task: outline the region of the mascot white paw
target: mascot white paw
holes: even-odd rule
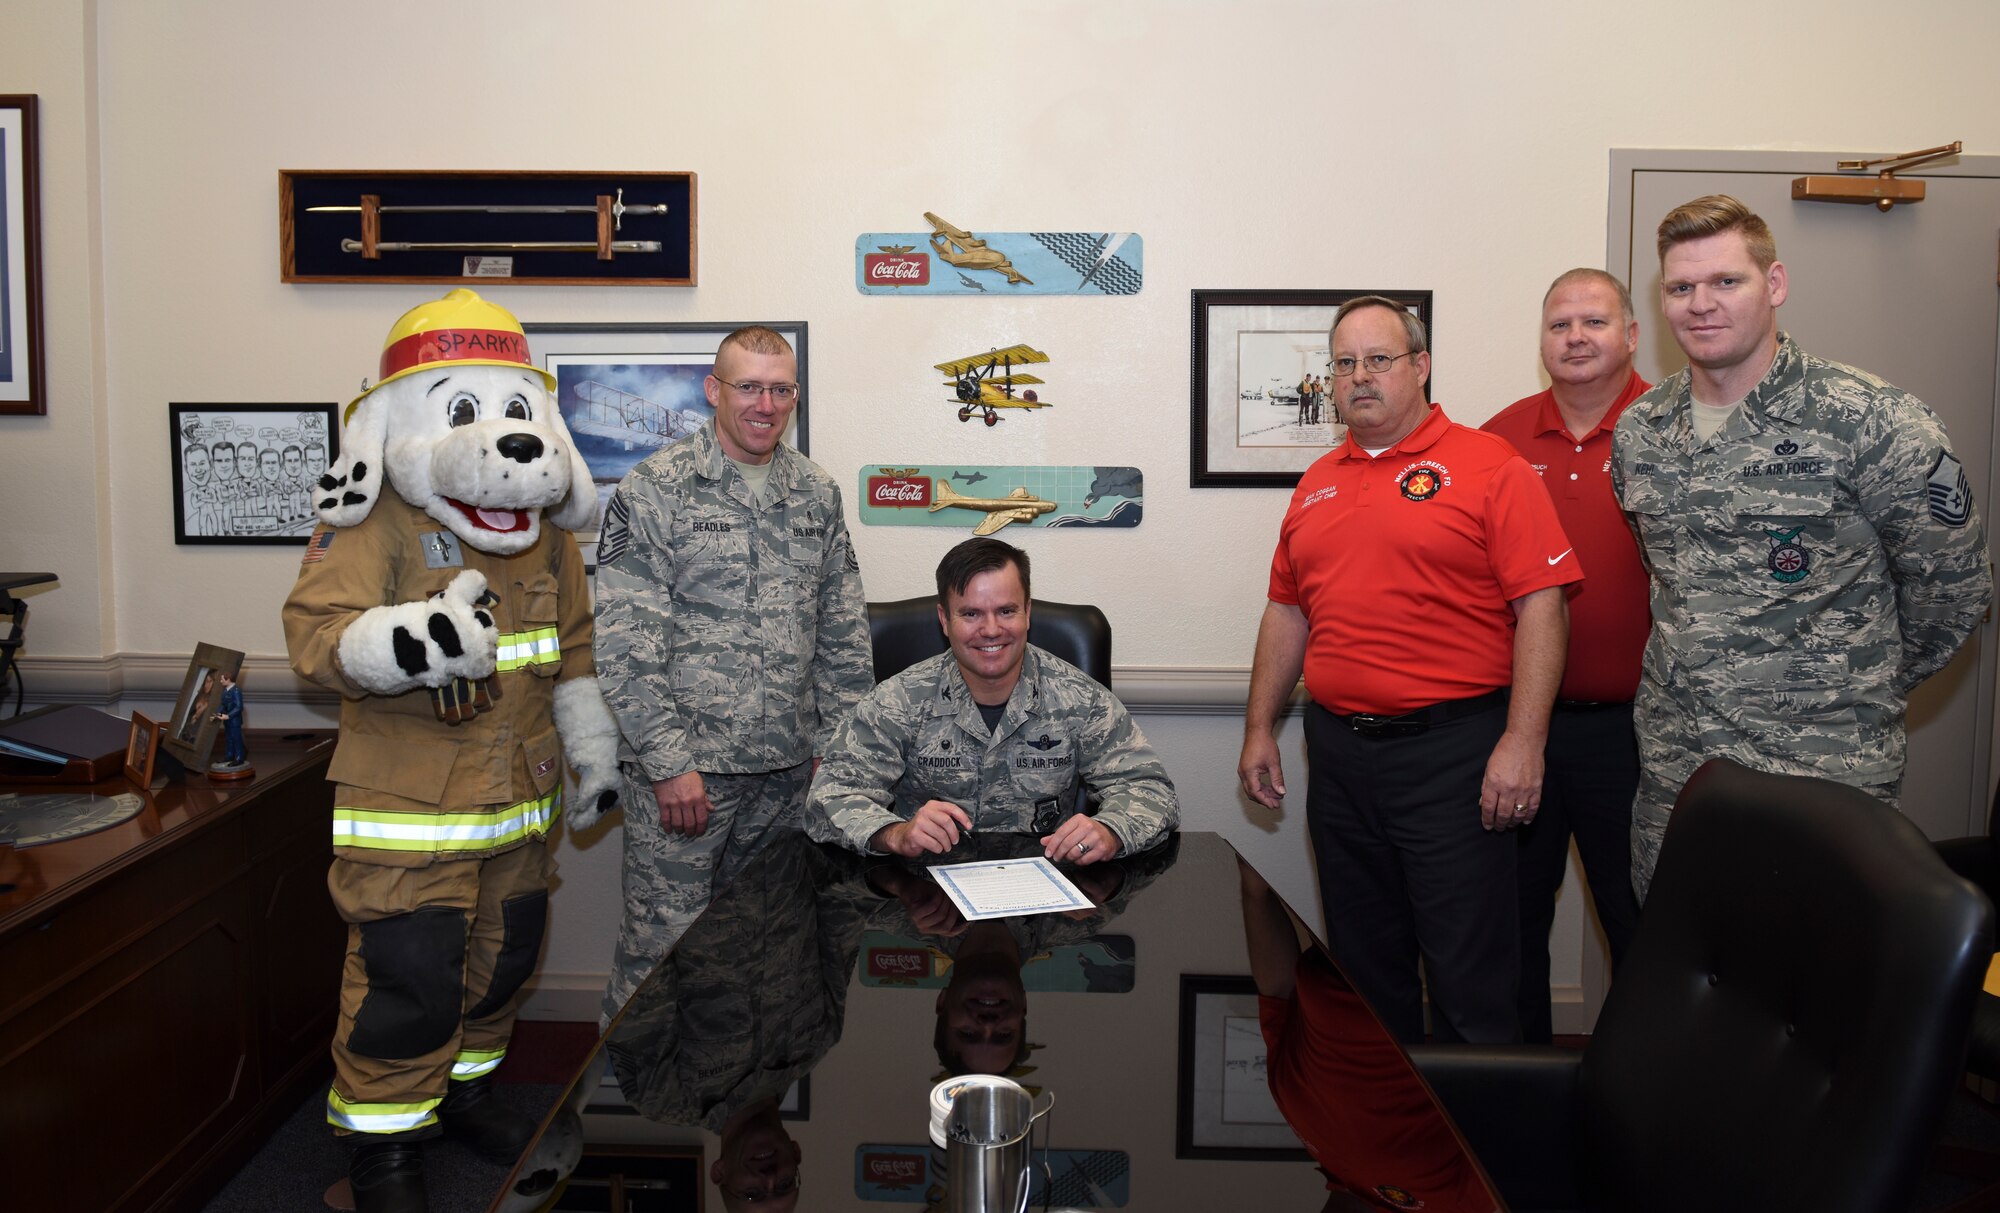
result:
[[[345,631],[339,646],[340,661],[350,680],[376,694],[396,694],[419,687],[444,687],[455,679],[480,680],[496,671],[499,632],[491,613],[484,608],[488,582],[483,574],[473,569],[459,573],[442,594],[424,600],[373,608],[360,614]]]
[[[555,722],[566,758],[576,778],[566,789],[566,818],[573,830],[588,829],[617,804],[622,781],[617,761],[618,726],[599,689],[596,677],[568,679],[556,688],[554,699]]]

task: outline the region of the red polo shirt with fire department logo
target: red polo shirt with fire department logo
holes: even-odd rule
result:
[[[1593,430],[1579,438],[1571,436],[1550,389],[1517,402],[1490,419],[1481,429],[1507,439],[1542,477],[1564,528],[1588,566],[1590,581],[1571,598],[1569,644],[1560,697],[1567,700],[1623,703],[1633,700],[1640,674],[1641,656],[1650,631],[1648,575],[1633,533],[1612,489],[1610,473],[1613,430],[1626,407],[1650,387],[1636,372],[1631,372],[1625,388]]]
[[[1336,713],[1401,714],[1432,703],[1469,698],[1512,684],[1515,600],[1540,589],[1580,582],[1585,573],[1535,472],[1504,439],[1450,422],[1435,405],[1422,423],[1391,448],[1372,458],[1349,438],[1307,470],[1292,498],[1274,555],[1268,595],[1273,602],[1299,606],[1310,625],[1303,674],[1314,701]]]

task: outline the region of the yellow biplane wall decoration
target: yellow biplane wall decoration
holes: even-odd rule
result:
[[[1019,344],[936,364],[936,369],[952,377],[943,385],[953,389],[958,419],[965,423],[978,413],[989,428],[1000,421],[999,410],[1032,410],[1050,407],[1052,402],[1042,400],[1031,385],[1044,385],[1045,381],[1032,374],[1015,372],[1015,366],[1042,364],[1050,362],[1049,355],[1024,344]]]

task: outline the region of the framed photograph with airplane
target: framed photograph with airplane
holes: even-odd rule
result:
[[[594,520],[578,532],[579,542],[592,544],[601,528],[602,510],[625,475],[644,458],[697,432],[713,415],[703,387],[723,338],[744,325],[758,322],[782,335],[796,352],[799,399],[783,441],[802,453],[809,453],[807,325],[801,320],[732,323],[523,323],[532,353],[556,380],[556,405],[590,468],[600,503]]]
[[[1436,348],[1430,290],[1198,290],[1191,291],[1191,487],[1294,487],[1311,463],[1344,441],[1346,433],[1335,406],[1328,336],[1333,317],[1343,302],[1364,295],[1380,295],[1399,303],[1422,321]]]

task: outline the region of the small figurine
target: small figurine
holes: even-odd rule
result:
[[[224,725],[225,753],[223,760],[210,765],[209,774],[212,779],[237,779],[248,778],[254,773],[248,762],[243,730],[243,705],[242,694],[235,675],[226,670],[218,672],[222,687],[218,711],[214,713],[214,719]]]

